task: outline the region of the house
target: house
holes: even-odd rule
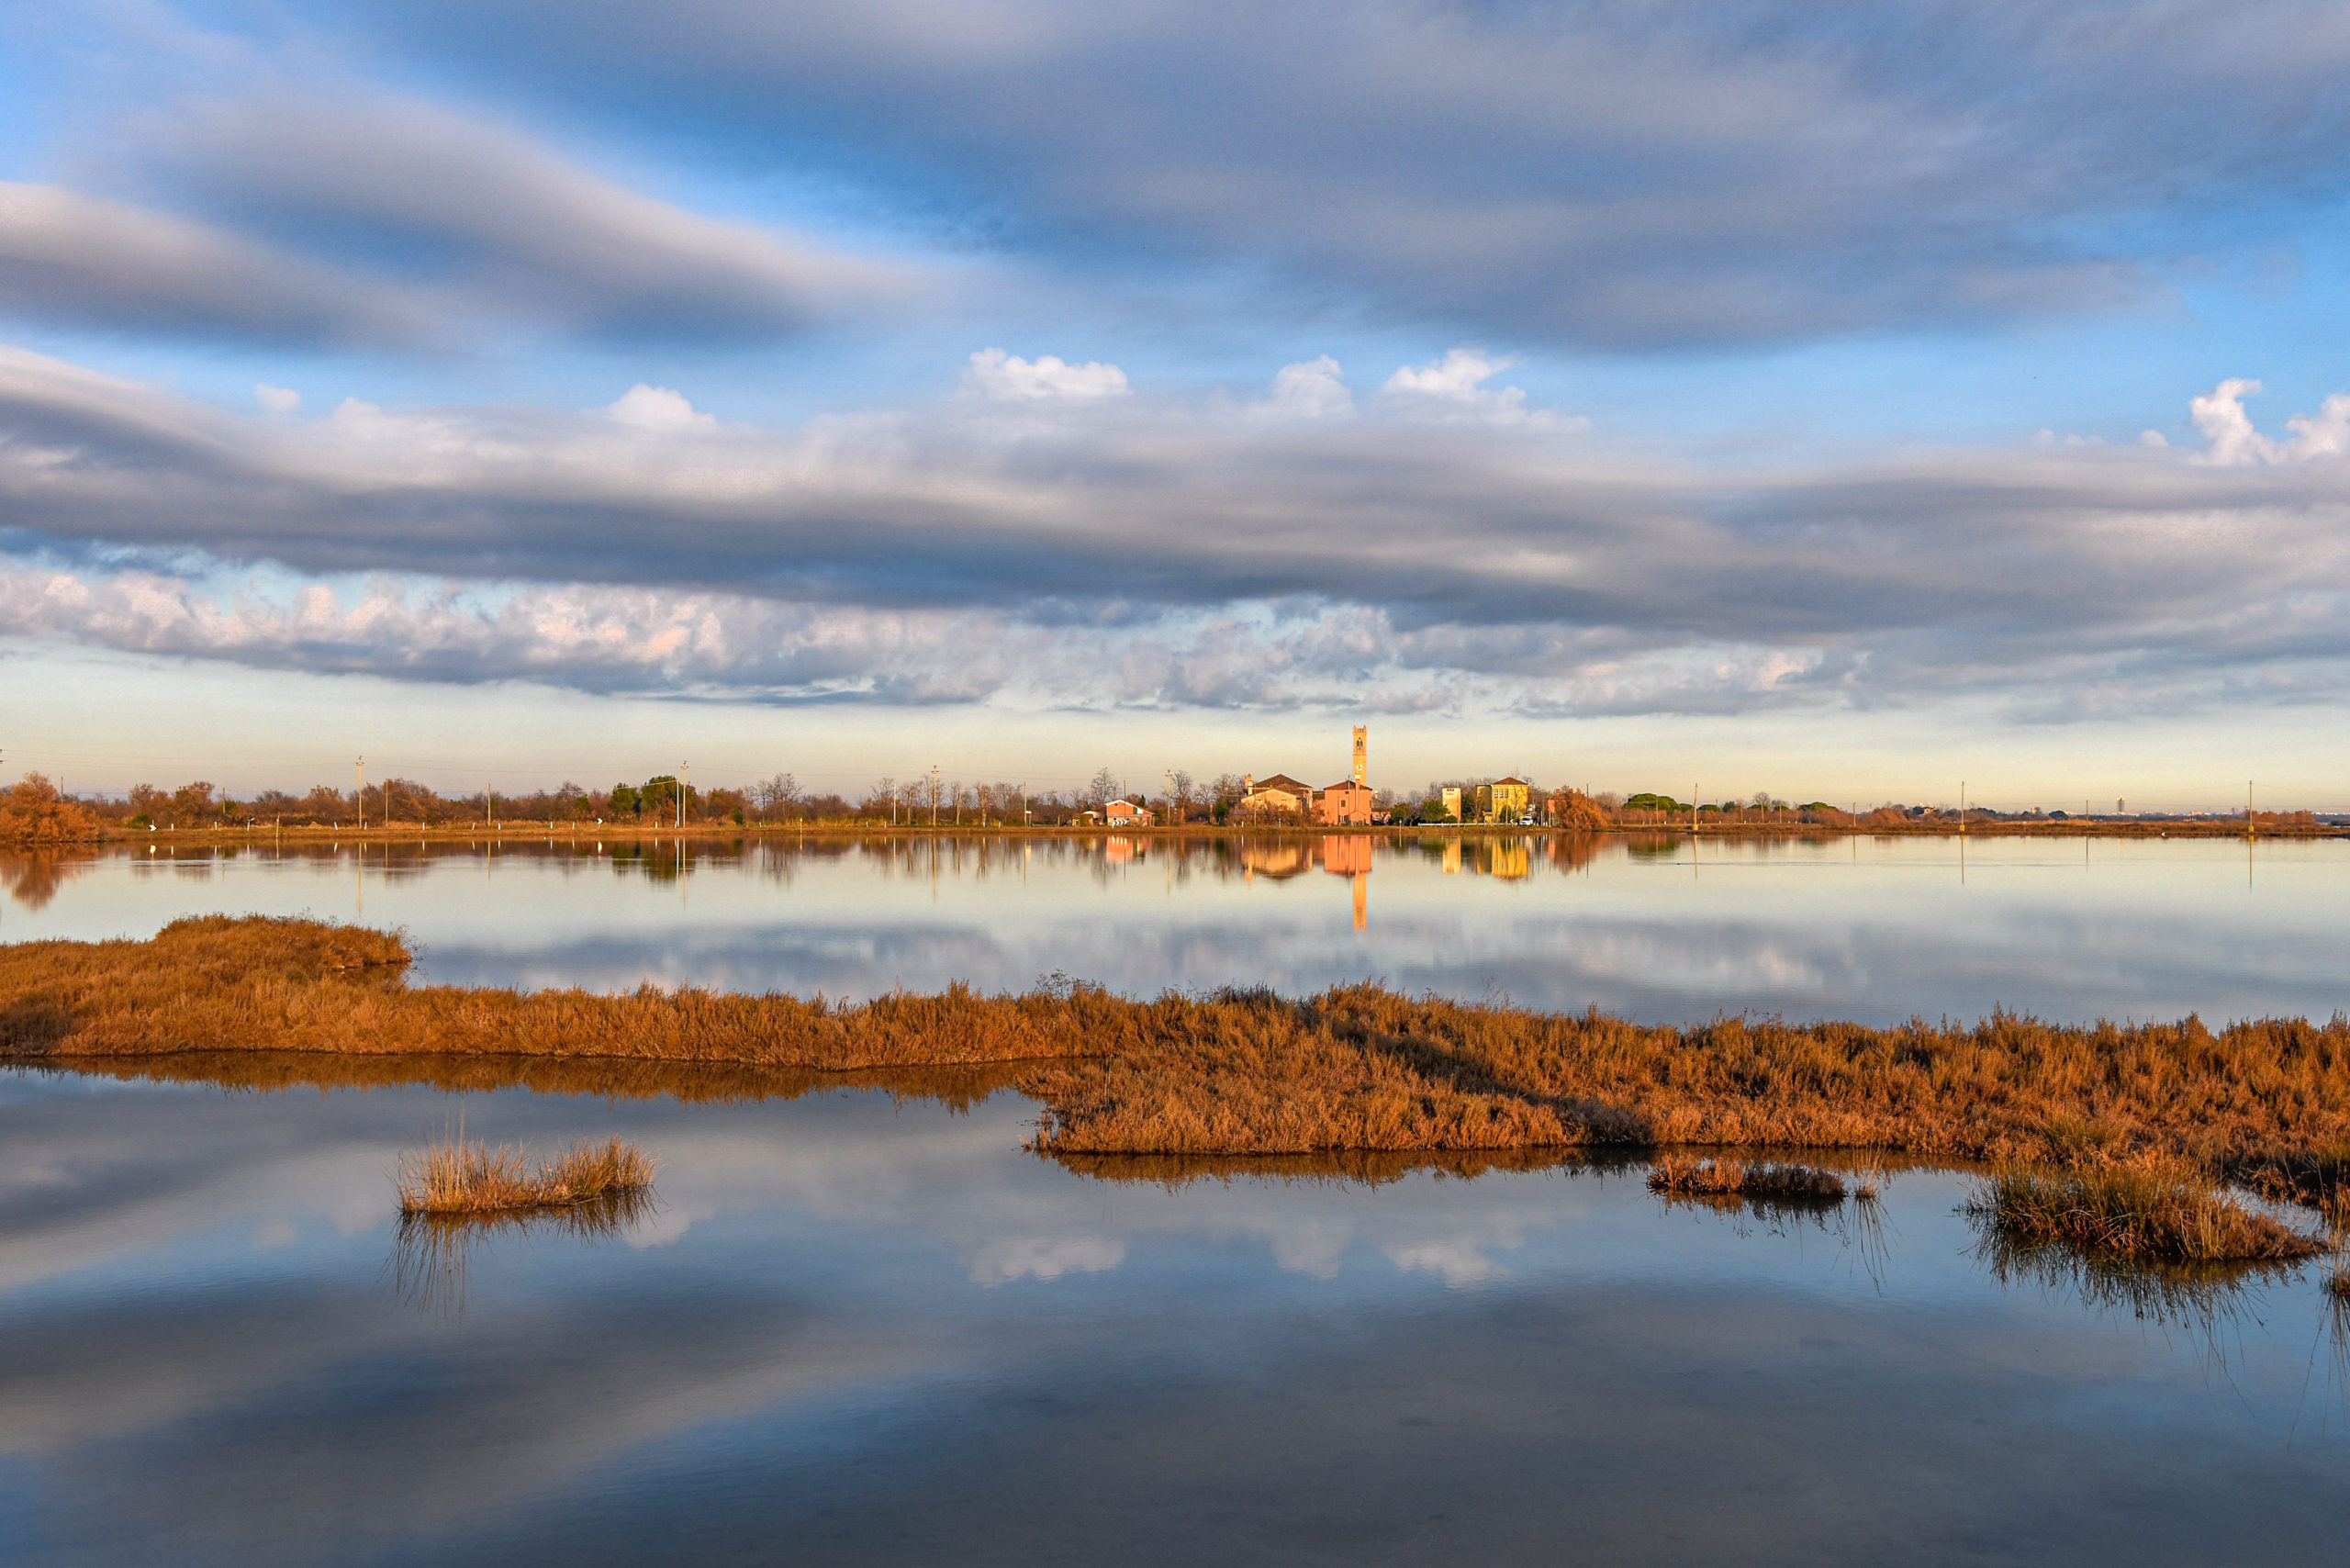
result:
[[[1369,825],[1374,817],[1373,792],[1362,782],[1350,778],[1334,783],[1319,792],[1315,803],[1315,821],[1321,825]]]
[[[1527,781],[1514,778],[1506,778],[1476,788],[1475,804],[1478,820],[1488,823],[1516,823],[1526,817],[1528,812],[1530,787]]]
[[[1462,790],[1457,787],[1445,787],[1440,793],[1444,811],[1456,823],[1463,820],[1462,808]]]
[[[1120,799],[1109,801],[1103,808],[1103,817],[1110,826],[1150,826],[1153,821],[1153,813],[1142,805]]]
[[[1315,793],[1311,787],[1284,774],[1277,774],[1260,779],[1252,775],[1244,779],[1245,793],[1237,809],[1242,815],[1304,819],[1312,812]]]

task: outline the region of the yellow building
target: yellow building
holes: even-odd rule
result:
[[[1517,823],[1528,814],[1530,787],[1527,781],[1514,778],[1506,778],[1477,788],[1475,801],[1478,820],[1486,823]]]

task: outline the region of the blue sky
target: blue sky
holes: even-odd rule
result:
[[[110,790],[202,774],[240,789],[344,777],[351,753],[451,789],[643,775],[693,756],[699,778],[794,773],[841,790],[926,767],[1046,786],[1118,771],[1342,771],[1348,725],[1369,722],[1383,782],[1512,769],[1592,787],[1903,800],[2226,805],[2256,776],[2269,799],[2338,809],[2350,536],[2344,372],[2350,15],[2316,4],[1331,4],[1278,8],[1015,3],[474,4],[11,6],[0,94],[0,650],[6,761]]]

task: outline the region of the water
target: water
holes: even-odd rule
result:
[[[1966,1171],[1899,1170],[1877,1209],[1811,1217],[1665,1204],[1629,1170],[1559,1161],[1072,1169],[1022,1151],[1035,1106],[970,1078],[838,1090],[681,1074],[667,1092],[427,1088],[397,1064],[291,1066],[384,1082],[264,1092],[209,1081],[0,1069],[0,1560],[12,1564],[1337,1563],[1450,1562],[2139,1563],[2333,1561],[2350,1506],[2350,1352],[2316,1266],[2173,1295],[1996,1272],[1963,1214]],[[144,855],[1,866],[0,937],[136,935],[203,910],[310,913],[408,926],[433,980],[619,988],[651,980],[856,994],[963,980],[1016,988],[1057,969],[1131,991],[1263,981],[1293,991],[1350,979],[1678,1020],[1743,1009],[1886,1020],[2009,1005],[2061,1018],[2330,1014],[2344,1006],[2343,844],[1989,842],[1797,845],[1625,846],[1555,861],[1543,842],[1395,852],[1364,839],[1167,849],[1099,837],[1025,846],[875,841],[827,850],[600,855],[522,844],[437,853]],[[464,1233],[440,1252],[401,1237],[391,1186],[399,1155],[458,1126],[493,1143],[627,1135],[662,1161],[653,1208],[601,1233],[508,1226]]]
[[[722,846],[552,845],[522,838],[446,849],[124,852],[68,863],[0,865],[17,897],[0,909],[0,940],[148,935],[179,914],[221,911],[313,914],[406,927],[422,953],[421,978],[453,983],[625,989],[646,980],[855,997],[968,981],[987,990],[1024,989],[1058,971],[1146,997],[1163,989],[1266,983],[1292,994],[1371,978],[1404,990],[1684,1023],[1739,1011],[1894,1024],[1916,1015],[1973,1019],[2001,1006],[2061,1021],[2329,1015],[2350,1007],[2350,841],[1885,839],[1732,844],[1516,839],[1398,841],[1337,836],[1169,844],[1123,838],[824,841]]]
[[[2214,1316],[2165,1322],[2087,1305],[2069,1286],[1998,1282],[1975,1258],[1956,1173],[1897,1174],[1880,1229],[1664,1205],[1631,1173],[1565,1168],[1363,1182],[1255,1178],[1118,1182],[1078,1174],[1020,1151],[1029,1107],[999,1094],[965,1112],[871,1091],[737,1103],[412,1089],[261,1093],[0,1073],[0,1537],[11,1563],[1279,1562],[2180,1562],[2333,1561],[2350,1497],[2350,1400],[2314,1272],[2253,1286]],[[508,1232],[480,1238],[454,1280],[403,1273],[389,1187],[397,1154],[458,1117],[491,1141],[626,1133],[662,1159],[657,1212],[610,1239]]]

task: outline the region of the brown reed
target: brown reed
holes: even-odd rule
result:
[[[2085,1169],[2164,1161],[2322,1205],[2339,1203],[2350,1139],[2350,1020],[2263,1019],[2212,1030],[2194,1016],[2171,1024],[2060,1026],[2002,1012],[1972,1025],[1728,1019],[1687,1028],[1402,995],[1367,984],[1293,1001],[1255,991],[1128,1001],[1080,983],[990,998],[960,985],[935,995],[890,994],[864,1003],[647,987],[626,994],[407,986],[408,949],[396,935],[308,922],[210,917],[176,923],[150,941],[0,946],[0,1055],[57,1063],[236,1051],[328,1058],[530,1058],[543,1062],[661,1064],[719,1073],[841,1073],[994,1065],[1045,1106],[1034,1147],[1053,1156],[1130,1154],[1217,1157],[1666,1146],[1846,1148]]]
[[[1836,1173],[1799,1164],[1769,1162],[1750,1164],[1732,1159],[1667,1156],[1657,1160],[1646,1182],[1651,1190],[1673,1196],[1746,1197],[1783,1204],[1840,1204],[1847,1194],[1846,1183]]]
[[[2322,1241],[2249,1209],[2198,1176],[2160,1169],[2107,1168],[2056,1173],[2006,1170],[1982,1182],[1966,1204],[1968,1213],[2013,1246],[2059,1246],[2080,1255],[2139,1262],[2211,1264],[2285,1261],[2308,1258],[2327,1250]]]
[[[397,1181],[400,1212],[405,1215],[474,1215],[593,1205],[620,1194],[642,1193],[651,1187],[656,1161],[617,1136],[601,1144],[584,1140],[532,1169],[523,1152],[508,1147],[493,1148],[458,1137],[403,1158]]]

